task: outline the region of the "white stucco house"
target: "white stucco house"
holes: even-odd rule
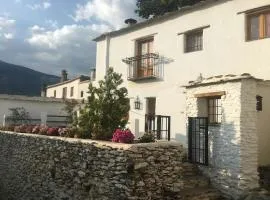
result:
[[[97,43],[96,68],[96,80],[102,80],[108,67],[113,67],[116,72],[122,73],[125,85],[128,89],[131,101],[130,122],[130,127],[138,137],[145,131],[145,114],[171,116],[171,139],[182,140],[186,139],[186,112],[185,89],[181,87],[191,80],[195,80],[199,77],[208,77],[223,74],[238,74],[249,73],[257,78],[270,79],[270,62],[269,58],[270,42],[270,4],[269,0],[220,0],[216,1],[208,0],[166,15],[135,24],[113,32],[105,33],[94,39]],[[140,107],[135,108],[135,101],[140,103]]]
[[[269,81],[263,81],[270,79],[270,4],[269,0],[207,0],[192,6],[183,8],[178,11],[135,24],[116,31],[105,33],[94,39],[97,43],[96,70],[96,80],[102,80],[108,67],[113,67],[115,71],[123,75],[124,84],[128,89],[131,108],[129,115],[129,127],[138,138],[146,131],[155,131],[159,139],[167,139],[178,140],[189,146],[189,159],[196,163],[204,165],[202,169],[220,189],[230,196],[238,197],[243,191],[247,191],[258,186],[258,178],[257,167],[270,164],[269,153],[270,140],[269,135],[270,128],[267,124],[270,114],[269,96],[270,92]]]
[[[67,71],[63,70],[61,75],[61,79],[59,83],[52,85],[48,85],[43,93],[44,96],[49,97],[67,99],[72,99],[79,100],[86,99],[88,95],[88,88],[90,81],[96,80],[95,79],[95,70],[92,69],[90,73],[90,78],[89,76],[81,75],[75,78],[68,80],[67,75]]]

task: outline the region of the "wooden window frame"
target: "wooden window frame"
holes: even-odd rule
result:
[[[70,97],[73,97],[74,93],[74,87],[71,87],[70,92]]]
[[[67,87],[63,87],[62,90],[62,98],[65,99],[67,98]]]
[[[204,33],[203,29],[197,29],[193,31],[189,31],[185,33],[184,40],[184,53],[189,53],[193,52],[202,51],[203,49],[203,34],[204,36],[203,31]],[[188,42],[188,38],[191,37],[193,37],[193,39],[199,36],[200,38],[200,44],[199,46],[195,46],[191,48],[189,48]]]
[[[270,38],[270,36],[267,36],[266,29],[266,15],[269,14],[270,14],[270,10],[262,10],[264,11],[259,11],[247,14],[246,17],[246,41],[252,41],[259,40],[263,39]],[[250,31],[251,24],[250,22],[252,17],[256,17],[257,15],[259,18],[259,38],[257,39],[251,39],[251,29]]]
[[[54,96],[56,99],[56,90],[54,90]]]
[[[221,123],[221,119],[219,122],[219,116],[222,116],[222,110],[220,114],[218,111],[218,110],[221,106],[222,108],[221,101],[221,96],[215,96],[207,98],[207,105],[208,115],[208,119],[209,125],[220,125]],[[216,100],[218,102],[217,104],[212,106],[213,113],[210,113],[210,101],[212,100]],[[211,121],[211,116],[213,116],[213,121]]]
[[[80,93],[82,99],[84,96],[84,91],[81,91],[81,95]]]

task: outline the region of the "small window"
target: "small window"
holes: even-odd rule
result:
[[[56,99],[56,90],[54,90],[54,96]]]
[[[222,115],[221,102],[221,97],[219,96],[217,97],[212,97],[208,99],[208,112],[209,124],[220,124],[221,122]]]
[[[84,93],[85,92],[81,91],[81,97],[84,97]]]
[[[186,54],[188,52],[200,51],[203,50],[203,30],[198,30],[194,31],[186,33],[185,38],[185,50]]]
[[[270,37],[270,11],[266,11],[259,13],[251,14],[247,16],[247,40],[255,40],[262,39]]]
[[[262,111],[262,100],[264,98],[258,95],[256,97],[256,110],[258,111]]]
[[[71,97],[73,97],[74,93],[74,87],[71,87],[70,94]]]
[[[67,96],[67,87],[64,87],[63,89],[62,98],[66,98]]]

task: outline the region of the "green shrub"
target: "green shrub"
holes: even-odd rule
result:
[[[89,88],[89,96],[84,109],[80,113],[79,121],[79,125],[82,129],[82,138],[90,138],[102,140],[109,140],[112,138],[114,131],[118,128],[125,128],[128,120],[126,116],[128,115],[129,110],[130,106],[129,105],[128,92],[125,87],[121,87],[123,80],[120,74],[114,72],[112,68],[109,68],[106,75],[103,80],[99,81],[99,86],[95,87],[91,82]]]
[[[144,133],[144,135],[143,136],[139,138],[139,143],[151,143],[156,141],[155,138],[155,137],[154,133]]]

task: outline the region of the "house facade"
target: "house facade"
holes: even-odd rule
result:
[[[269,144],[270,140],[269,130],[270,126],[268,122],[270,115],[270,82],[253,77],[249,74],[235,75],[228,75],[211,77],[201,80],[190,82],[186,87],[186,98],[187,105],[186,110],[188,118],[189,129],[188,132],[189,160],[193,162],[201,165],[201,169],[210,179],[213,185],[228,196],[239,197],[243,191],[248,191],[252,188],[257,188],[259,183],[258,168],[261,166],[268,166],[270,162],[269,154],[270,150]]]
[[[45,89],[45,90],[42,95],[48,97],[67,99],[72,99],[79,100],[86,99],[88,95],[88,89],[90,81],[96,80],[95,79],[95,71],[91,70],[90,76],[91,77],[82,75],[73,79],[69,80],[67,78],[67,74],[65,70],[63,70],[61,76],[61,80],[58,84],[50,85],[43,89]]]
[[[238,74],[249,73],[256,77],[264,79],[270,79],[270,61],[269,57],[270,45],[270,6],[269,0],[222,0],[216,1],[208,0],[167,15],[129,26],[120,30],[104,34],[94,39],[97,43],[96,74],[97,81],[103,79],[108,67],[113,67],[115,71],[123,75],[124,85],[128,88],[131,108],[129,116],[129,126],[138,138],[144,133],[147,125],[146,115],[153,115],[170,116],[171,139],[179,140],[185,143],[187,130],[186,95],[186,91],[184,87],[189,81],[222,74]]]

